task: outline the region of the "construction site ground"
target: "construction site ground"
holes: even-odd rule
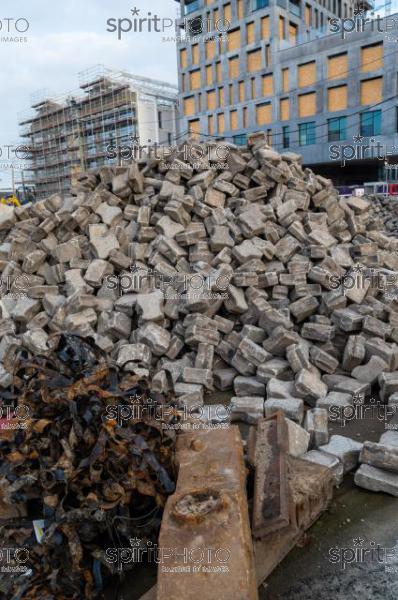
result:
[[[355,548],[354,540],[362,539],[364,547],[369,548],[370,541],[390,549],[398,545],[398,525],[396,499],[386,494],[370,492],[354,485],[354,473],[347,475],[339,488],[335,489],[334,499],[330,507],[310,529],[300,545],[295,547],[271,575],[259,591],[259,600],[345,600],[351,598],[361,600],[396,600],[398,596],[398,550],[395,564],[389,563],[390,572],[386,572],[386,566],[373,561],[349,563],[344,570],[340,565],[329,561],[328,553],[331,548],[347,549]],[[385,429],[385,422],[373,419],[347,421],[343,427],[338,423],[329,423],[330,435],[339,434],[361,441],[377,441]],[[120,600],[138,600],[156,581],[156,567],[141,566],[122,583]],[[228,405],[230,394],[220,392],[211,395],[207,401],[211,403]],[[246,437],[248,426],[241,424],[242,436]]]
[[[342,569],[340,565],[331,563],[328,557],[329,549],[336,547],[340,549],[355,548],[354,540],[363,539],[363,547],[368,547],[372,541],[384,548],[392,548],[398,544],[398,525],[396,499],[391,496],[371,492],[355,486],[353,473],[345,477],[342,485],[337,489],[331,506],[310,529],[304,546],[295,548],[271,575],[259,595],[261,600],[343,600],[350,598],[364,600],[395,600],[398,596],[398,554],[396,558],[396,565],[389,564],[390,572],[386,572],[386,566],[373,561],[362,563],[353,562]],[[385,430],[385,422],[373,419],[364,419],[345,423],[344,427],[330,424],[330,434],[348,435],[351,439],[376,441]]]
[[[268,579],[265,589],[261,590],[259,596],[261,600],[336,600],[345,600],[353,598],[364,600],[395,600],[398,595],[398,560],[396,564],[396,572],[386,572],[384,564],[369,562],[364,564],[352,563],[342,570],[339,565],[331,564],[328,559],[328,549],[336,545],[340,548],[353,548],[353,540],[360,535],[366,540],[376,541],[383,547],[392,548],[398,541],[398,531],[395,498],[381,494],[376,494],[360,489],[353,484],[353,476],[347,476],[343,484],[335,493],[335,497],[330,508],[309,531],[310,539],[308,545],[293,550]]]

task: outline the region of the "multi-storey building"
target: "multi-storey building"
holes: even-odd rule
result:
[[[398,162],[398,137],[397,130],[398,14],[375,21],[371,14],[359,14],[352,0],[181,0],[182,15],[179,25],[183,34],[178,46],[180,103],[183,110],[179,129],[210,138],[221,138],[244,145],[248,133],[261,130],[266,132],[269,142],[279,151],[294,151],[302,154],[304,163],[334,178],[336,182],[359,183],[372,180],[397,178],[397,170],[385,166],[386,162]],[[203,33],[199,33],[200,22],[205,24]],[[223,37],[218,30],[227,28]],[[361,7],[369,11],[369,4]]]
[[[175,142],[176,130],[177,88],[171,84],[100,67],[79,73],[80,89],[76,92],[62,95],[54,98],[43,92],[35,96],[29,113],[20,117],[21,134],[29,150],[29,159],[25,173],[25,183],[33,184],[38,199],[57,192],[67,193],[80,173],[107,164],[122,164],[124,159],[145,151],[144,146],[161,145],[170,145]],[[32,174],[26,179],[26,171]]]

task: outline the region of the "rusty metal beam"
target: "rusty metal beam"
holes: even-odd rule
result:
[[[258,586],[260,585],[282,561],[298,542],[304,533],[321,515],[328,507],[333,497],[334,479],[331,470],[320,465],[289,456],[287,460],[288,464],[288,480],[291,496],[290,510],[291,520],[289,527],[272,533],[261,539],[254,542],[255,560]]]
[[[269,441],[275,440],[281,451],[285,448],[286,460],[286,481],[289,510],[289,524],[254,541],[254,553],[256,578],[258,587],[281,562],[300,539],[305,531],[316,521],[327,508],[333,496],[334,479],[331,471],[325,467],[287,455],[286,443],[280,418],[274,416],[261,422],[260,432],[269,430],[269,422],[279,423],[279,428],[266,438]],[[199,433],[190,437],[186,434],[179,439],[178,454],[180,462],[180,475],[177,486],[177,492],[192,488],[196,489],[201,482],[206,482],[208,487],[215,485],[224,486],[225,480],[229,478],[228,466],[234,464],[225,448],[225,439],[219,431],[216,442],[209,444]],[[191,575],[186,575],[183,581],[171,581],[173,574],[160,574],[162,565],[159,565],[159,582],[162,590],[159,596],[155,586],[141,600],[167,600],[174,597],[192,600],[198,596],[204,599],[213,598],[251,599],[257,596],[245,595],[230,589],[228,579],[214,580],[226,586],[223,596],[211,581],[208,589],[206,576],[196,577],[193,588]],[[169,509],[172,505],[167,508],[167,528],[172,524],[172,530],[166,528],[165,517],[161,535],[161,544],[169,546],[177,539],[181,545],[183,539],[194,544],[190,536],[202,534],[191,522],[184,528],[176,529]],[[248,444],[248,461],[254,464],[257,434],[253,427]],[[193,448],[197,452],[211,451],[206,468],[206,460],[192,461]],[[214,531],[216,537],[221,522],[215,520],[217,527]],[[251,557],[250,539],[246,549]],[[242,539],[236,539],[236,545],[242,545]],[[201,466],[199,473],[195,472],[197,465]],[[228,517],[225,521],[225,527],[229,527]],[[238,511],[235,518],[241,520]],[[236,476],[232,486],[236,487]],[[240,471],[243,478],[245,473]],[[182,537],[181,529],[185,532]]]
[[[159,554],[157,600],[183,599],[188,600],[214,600],[254,600],[258,598],[245,486],[246,476],[241,436],[237,427],[233,426],[224,430],[204,430],[180,434],[177,445],[177,460],[179,464],[179,473],[176,491],[168,500],[162,522],[159,543]]]
[[[256,429],[253,428],[249,442],[249,456],[255,468],[252,528],[253,538],[261,538],[273,532],[289,526],[289,492],[287,466],[287,455],[288,431],[286,422],[282,412],[277,412],[269,418],[258,421]]]

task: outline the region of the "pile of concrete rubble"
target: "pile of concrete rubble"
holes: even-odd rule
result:
[[[379,219],[388,235],[397,236],[398,234],[398,198],[395,196],[391,196],[373,195],[371,196],[367,196],[372,205],[372,209],[374,213],[375,217]]]
[[[166,158],[150,157],[124,167],[101,167],[97,173],[83,176],[73,197],[54,195],[45,200],[18,208],[0,206],[0,254],[3,290],[0,334],[1,386],[7,387],[12,379],[12,350],[22,343],[35,355],[46,353],[52,346],[52,334],[65,331],[90,339],[115,360],[119,368],[152,379],[152,388],[159,392],[174,391],[179,405],[194,410],[205,403],[207,392],[234,390],[229,410],[221,419],[251,423],[280,409],[298,429],[297,436],[308,435],[300,454],[311,448],[308,458],[336,468],[336,478],[356,466],[362,446],[336,435],[330,441],[326,428],[333,409],[345,410],[370,395],[373,386],[384,386],[383,403],[395,403],[398,390],[398,304],[388,286],[393,286],[392,274],[398,271],[397,241],[375,227],[369,200],[354,197],[340,200],[330,181],[303,168],[298,154],[279,154],[266,145],[262,133],[251,136],[248,151],[227,144],[200,145],[190,142],[189,154],[182,146]],[[391,470],[391,461],[386,459],[373,468]],[[220,420],[217,405],[213,405],[209,420]],[[220,163],[219,155],[226,154],[227,170]],[[398,474],[393,477],[398,495]]]

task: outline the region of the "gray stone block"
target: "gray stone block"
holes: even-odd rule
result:
[[[359,456],[363,448],[363,444],[344,436],[338,435],[332,435],[328,444],[320,446],[319,450],[327,453],[338,458],[342,462],[344,470],[344,474],[356,468],[359,461]]]
[[[234,380],[237,375],[237,370],[230,368],[226,368],[222,369],[215,369],[213,372],[214,384],[217,389],[221,391],[224,391],[232,389]]]
[[[398,474],[386,471],[366,464],[362,464],[355,474],[354,480],[356,485],[360,487],[371,491],[387,493],[398,498]]]
[[[185,367],[182,372],[182,378],[185,383],[199,384],[204,386],[210,390],[213,388],[213,378],[212,371],[207,369],[202,369],[189,367]]]
[[[387,445],[383,443],[375,443],[366,441],[363,445],[360,457],[360,462],[382,469],[398,473],[398,446],[394,445]]]
[[[318,448],[319,446],[327,444],[329,440],[328,421],[328,417],[329,415],[327,410],[322,408],[314,408],[306,412],[304,422],[304,427],[310,435],[310,448]]]
[[[309,446],[310,440],[310,434],[302,427],[295,422],[286,417],[286,421],[288,428],[288,451],[290,455],[297,457],[307,452]]]
[[[237,421],[241,421],[250,424],[254,424],[264,416],[264,399],[261,397],[232,397],[230,405],[231,417],[232,422]]]
[[[398,446],[398,431],[387,431],[381,435],[379,442],[381,445],[394,446]]]
[[[149,322],[138,329],[137,334],[137,339],[138,341],[147,345],[155,356],[161,356],[165,354],[170,346],[171,336],[167,330],[155,323]]]
[[[144,365],[148,366],[151,361],[152,355],[149,347],[144,344],[127,344],[122,346],[119,350],[117,358],[117,365],[121,368],[127,369],[126,368],[130,362],[138,363]]]
[[[135,301],[135,307],[142,321],[158,321],[164,319],[164,297],[162,291],[158,290],[148,294],[137,294]]]
[[[304,403],[302,399],[298,398],[275,398],[269,397],[264,404],[265,417],[269,417],[280,409],[286,417],[300,424],[302,423],[304,414]]]
[[[380,374],[388,370],[388,366],[384,360],[377,356],[372,356],[367,364],[355,367],[352,371],[351,375],[359,381],[364,383],[368,383],[372,384],[377,380]]]
[[[340,392],[329,392],[325,398],[317,400],[316,404],[316,408],[318,408],[327,410],[328,416],[328,421],[339,421],[343,422],[345,417],[344,416],[348,410],[352,410],[353,406],[353,395]]]
[[[286,357],[288,361],[293,372],[297,373],[303,369],[309,369],[310,367],[308,346],[306,346],[303,344],[293,344],[287,348],[286,353]]]
[[[352,335],[349,337],[346,345],[344,351],[342,366],[346,371],[351,372],[354,368],[359,366],[365,358],[365,340],[362,336]]]
[[[237,396],[265,396],[265,384],[259,381],[254,377],[237,376],[234,380],[234,391]]]
[[[296,389],[299,394],[312,399],[315,401],[326,397],[328,389],[325,383],[318,377],[316,373],[307,369],[303,369],[297,374],[295,384]]]
[[[335,479],[335,485],[338,486],[342,483],[344,475],[344,469],[343,464],[340,459],[325,452],[318,450],[310,450],[301,456],[302,459],[311,462],[324,466],[328,468],[333,472]]]
[[[295,385],[293,380],[283,381],[276,378],[272,378],[268,381],[266,389],[267,393],[267,397],[280,398],[288,398],[296,395],[296,390]]]
[[[271,358],[271,355],[260,346],[254,342],[250,339],[246,337],[239,343],[238,349],[241,355],[252,364],[258,367],[258,366],[262,364]]]
[[[327,352],[316,346],[312,346],[310,350],[310,355],[312,363],[319,369],[324,372],[329,374],[333,374],[337,369],[339,365],[339,361],[333,356]]]
[[[370,384],[365,382],[361,382],[353,378],[347,376],[339,375],[326,375],[322,377],[323,382],[327,385],[329,391],[335,391],[345,393],[349,393],[353,396],[365,396],[370,393]]]
[[[260,365],[257,369],[257,379],[263,383],[267,383],[271,379],[279,376],[283,376],[289,369],[289,364],[285,359],[274,358]]]

